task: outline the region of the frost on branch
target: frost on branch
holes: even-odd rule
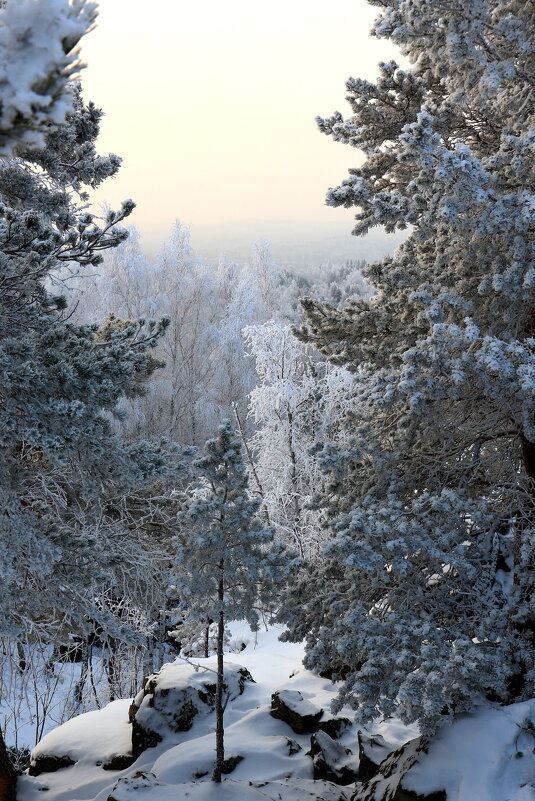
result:
[[[352,115],[346,120],[339,113],[319,122],[321,131],[364,152],[366,161],[328,194],[327,203],[357,208],[355,234],[365,234],[372,226],[412,231],[393,256],[368,266],[364,274],[377,294],[349,302],[341,309],[310,298],[303,303],[307,320],[299,335],[354,375],[352,402],[343,413],[345,435],[325,444],[321,457],[327,477],[322,505],[332,531],[323,558],[294,589],[288,606],[291,638],[308,637],[308,666],[318,669],[346,668],[340,699],[354,705],[362,719],[395,714],[430,731],[479,704],[526,699],[534,694],[535,664],[535,517],[533,500],[535,492],[535,211],[534,18],[530,5],[512,0],[466,3],[459,0],[375,0],[381,10],[374,33],[392,39],[411,60],[409,70],[391,62],[381,64],[377,83],[350,78],[347,86]]]
[[[9,154],[18,143],[43,146],[45,133],[51,125],[61,123],[73,105],[68,82],[81,67],[77,45],[83,35],[90,30],[96,19],[96,4],[90,0],[8,0],[0,14],[0,153]]]

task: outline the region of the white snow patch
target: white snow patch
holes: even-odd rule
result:
[[[413,766],[404,779],[403,786],[422,794],[445,789],[448,801],[535,801],[535,729],[531,728],[535,722],[535,700],[500,708],[484,709],[474,714],[461,718],[450,727],[440,732],[430,745],[428,754]]]
[[[68,756],[76,762],[80,761],[94,765],[98,761],[105,760],[121,754],[131,753],[131,727],[128,720],[128,710],[131,702],[128,698],[111,702],[102,709],[82,714],[68,721],[46,735],[32,751],[32,758],[45,755]]]

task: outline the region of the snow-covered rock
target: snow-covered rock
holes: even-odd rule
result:
[[[132,751],[136,759],[145,749],[156,746],[170,732],[183,732],[191,729],[195,717],[200,714],[208,714],[215,709],[216,677],[216,667],[207,663],[201,667],[197,665],[171,663],[163,666],[160,671],[148,677],[144,682],[142,689],[135,698],[129,710],[129,718],[132,725]],[[224,697],[231,701],[242,695],[247,682],[254,682],[247,668],[227,663],[225,669]]]
[[[341,785],[353,784],[356,780],[358,775],[358,763],[351,750],[333,739],[325,731],[320,730],[311,736],[311,748],[309,752],[313,759],[313,775],[315,780],[329,781]]]
[[[503,707],[484,708],[473,714],[462,716],[450,726],[443,729],[429,741],[417,737],[386,757],[379,767],[377,775],[369,781],[357,787],[352,801],[535,801],[535,700]]]
[[[128,721],[129,700],[119,700],[110,703],[103,709],[86,713],[70,720],[45,736],[31,752],[29,775],[37,776],[43,773],[54,772],[78,763],[106,768],[111,761],[120,757],[126,758],[130,754],[130,764],[133,760],[131,754],[131,727]]]
[[[392,746],[387,743],[381,735],[376,735],[370,736],[359,730],[358,733],[359,757],[359,780],[365,782],[376,776],[379,771],[380,766],[384,759],[394,750]]]
[[[319,722],[323,714],[323,709],[319,709],[313,704],[304,698],[300,691],[292,690],[283,690],[273,693],[271,701],[271,716],[285,722],[292,728],[294,732],[299,734],[317,732]]]

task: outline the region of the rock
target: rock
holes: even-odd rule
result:
[[[290,756],[294,755],[302,750],[301,746],[294,739],[287,737],[286,741],[288,749],[288,755]]]
[[[440,791],[425,795],[421,795],[405,788],[402,783],[406,775],[422,754],[426,754],[427,742],[422,736],[410,741],[391,753],[380,763],[376,775],[369,780],[359,785],[351,801],[448,801],[445,791]]]
[[[447,801],[447,796],[445,791],[438,791],[428,794],[422,795],[410,790],[406,789],[399,785],[391,801]]]
[[[270,713],[273,718],[279,719],[287,723],[296,734],[311,733],[317,731],[319,721],[323,715],[323,710],[316,707],[311,703],[304,699],[300,691],[285,690],[276,692],[272,695]]]
[[[239,763],[243,761],[244,757],[239,755],[229,757],[223,761],[222,772],[225,775],[232,773]]]
[[[32,758],[28,770],[29,775],[33,776],[37,776],[43,773],[55,772],[59,770],[76,764],[75,760],[68,756],[60,756],[43,754],[39,754],[38,756]]]
[[[134,762],[136,758],[131,754],[122,754],[113,757],[107,762],[102,765],[103,770],[124,770],[130,767]]]
[[[353,755],[350,750],[330,737],[326,732],[320,730],[311,736],[311,748],[309,753],[313,759],[313,774],[314,780],[328,781],[344,786],[355,782],[357,778],[357,769],[348,765],[348,761]]]
[[[333,682],[344,680],[348,676],[352,669],[346,664],[340,664],[330,663],[325,669],[319,672],[319,676],[327,679]]]
[[[381,764],[393,750],[386,742],[381,735],[376,735],[370,736],[358,730],[359,760],[359,781],[366,782],[376,776],[379,771]]]
[[[195,717],[200,714],[207,714],[215,709],[215,670],[210,667],[196,668],[190,665],[172,663],[164,666],[161,670],[145,679],[141,690],[136,697],[129,710],[129,719],[132,724],[132,743],[133,761],[148,748],[156,746],[166,734],[187,731],[192,727]],[[247,683],[253,681],[249,671],[238,665],[226,664],[224,692],[231,701],[242,694]]]
[[[333,739],[338,739],[353,723],[347,718],[343,717],[339,718],[335,717],[334,718],[322,719],[318,725],[318,728],[326,733]]]

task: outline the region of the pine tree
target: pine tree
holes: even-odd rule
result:
[[[367,268],[366,275],[378,293],[370,300],[357,300],[341,310],[309,299],[305,304],[306,321],[300,336],[355,373],[355,398],[346,416],[346,443],[324,449],[323,462],[331,480],[325,504],[332,521],[325,563],[293,592],[290,607],[290,637],[308,636],[308,666],[350,669],[339,699],[353,704],[362,719],[395,714],[427,731],[489,699],[508,702],[533,696],[535,672],[534,547],[535,416],[534,310],[535,306],[534,88],[535,82],[533,6],[516,0],[489,0],[467,4],[459,0],[376,0],[381,9],[374,35],[391,38],[413,65],[405,70],[393,62],[381,64],[378,83],[352,79],[346,83],[353,116],[318,120],[322,132],[362,150],[367,158],[339,187],[328,191],[328,204],[358,207],[356,235],[380,224],[388,230],[413,228],[394,256]]]
[[[0,161],[0,535],[0,634],[16,640],[28,629],[50,640],[64,627],[98,618],[116,636],[122,636],[121,624],[95,602],[96,587],[113,579],[113,567],[122,556],[98,525],[107,498],[128,491],[166,468],[166,456],[158,446],[120,443],[109,422],[120,398],[139,395],[159,363],[151,353],[167,322],[109,321],[105,325],[79,326],[69,320],[61,290],[66,265],[70,271],[100,264],[102,251],[121,243],[128,234],[117,225],[134,209],[131,200],[101,221],[86,211],[87,190],[116,172],[121,160],[115,156],[100,157],[95,150],[101,112],[91,104],[84,105],[78,87],[66,84],[76,60],[71,49],[94,18],[93,3],[25,0],[18,5],[10,1],[0,13],[0,58],[28,59],[27,69],[17,73],[8,68],[6,81],[0,88],[2,107],[2,146],[10,153]],[[13,801],[15,784],[0,736],[0,799]],[[12,95],[26,102],[25,110],[8,102]],[[34,65],[41,71],[42,85],[34,86]],[[40,60],[45,50],[49,58],[44,67]],[[61,54],[55,48],[60,35]]]
[[[242,458],[240,442],[233,433],[230,423],[226,421],[219,427],[217,437],[206,442],[204,455],[192,463],[198,474],[198,481],[183,500],[179,521],[180,532],[175,541],[177,569],[175,579],[188,620],[198,619],[204,623],[211,619],[217,623],[216,744],[216,758],[212,778],[214,782],[220,782],[224,765],[224,731],[223,727],[224,699],[223,645],[226,625],[233,620],[246,619],[254,630],[258,626],[259,609],[272,609],[275,588],[291,567],[282,547],[272,545],[273,533],[258,520],[259,498],[250,498],[246,468]]]

